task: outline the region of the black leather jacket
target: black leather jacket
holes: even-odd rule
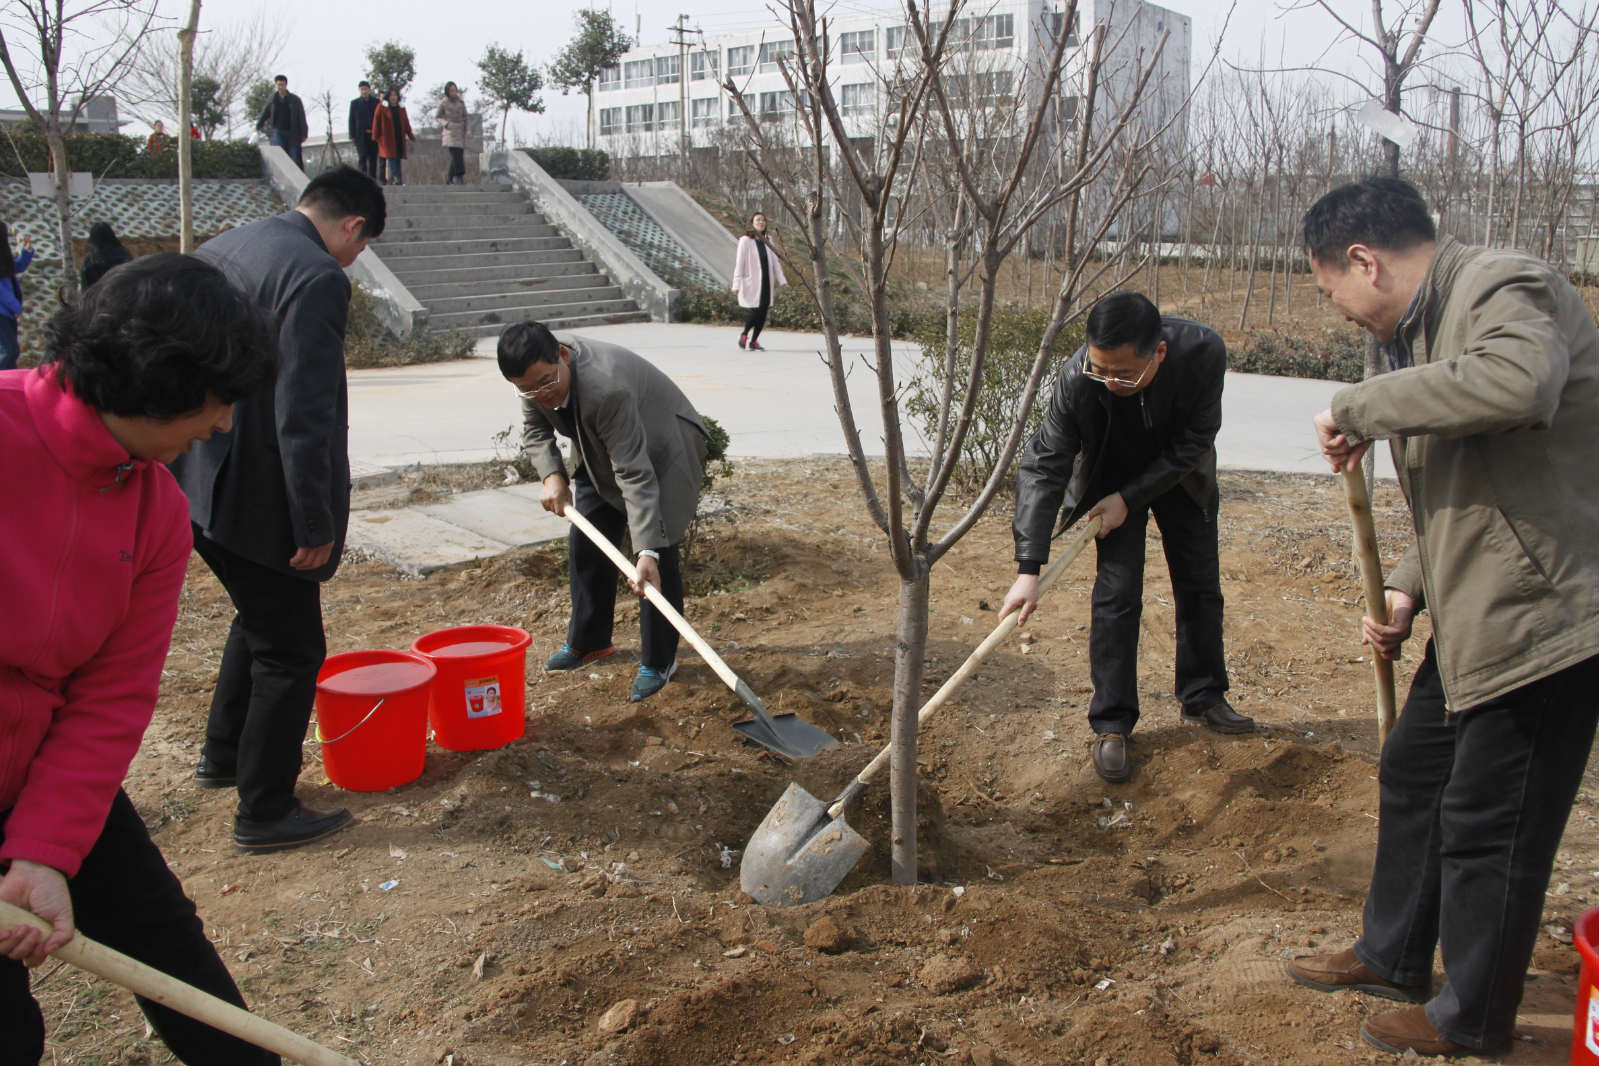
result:
[[[1016,508],[1013,526],[1017,562],[1046,563],[1057,516],[1066,511],[1055,534],[1073,524],[1104,496],[1120,491],[1130,511],[1148,507],[1152,501],[1179,483],[1200,505],[1207,503],[1216,490],[1216,455],[1214,440],[1221,424],[1226,351],[1222,337],[1210,328],[1182,317],[1162,316],[1162,329],[1168,352],[1153,381],[1139,393],[1146,422],[1161,437],[1161,455],[1134,478],[1121,485],[1102,484],[1103,451],[1110,432],[1111,402],[1106,386],[1083,376],[1087,347],[1080,348],[1060,371],[1039,429],[1026,445],[1019,464]]]

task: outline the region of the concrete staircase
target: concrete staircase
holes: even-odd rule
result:
[[[532,317],[553,329],[570,329],[606,323],[649,321],[649,316],[545,219],[516,190],[470,186],[406,186],[385,189],[388,211],[385,233],[372,247],[397,278],[429,312],[429,329],[490,336],[510,323]]]

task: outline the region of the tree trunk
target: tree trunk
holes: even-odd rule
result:
[[[584,91],[587,98],[586,145],[589,150],[594,150],[596,133],[595,100],[592,81]]]
[[[895,657],[895,671],[891,734],[892,880],[897,885],[914,885],[917,879],[916,800],[917,778],[917,715],[920,705],[926,646],[931,575],[919,558],[916,579],[901,582]]]
[[[188,22],[178,35],[180,44],[178,160],[180,207],[180,251],[189,254],[194,248],[192,151],[189,132],[192,120],[191,92],[193,69],[193,52],[202,0],[192,0]]]
[[[1258,263],[1258,255],[1263,223],[1265,204],[1265,189],[1269,174],[1269,157],[1270,153],[1268,148],[1262,165],[1261,182],[1257,203],[1257,215],[1250,243],[1246,289],[1240,312],[1237,328],[1243,329],[1246,324],[1252,298]]]
[[[62,261],[62,296],[69,300],[78,295],[79,285],[75,251],[72,238],[72,214],[69,190],[70,166],[64,136],[58,128],[47,128],[45,134],[55,180],[54,201],[56,210]]]

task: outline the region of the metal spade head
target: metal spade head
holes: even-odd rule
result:
[[[740,680],[734,690],[754,716],[754,720],[736,724],[732,727],[748,739],[790,759],[810,758],[836,744],[836,740],[824,731],[793,714],[785,714],[774,717],[744,681]]]
[[[748,841],[741,862],[740,888],[758,902],[766,906],[783,907],[811,902],[829,896],[868,849],[868,843],[844,821],[843,817],[828,818],[828,806],[792,782]]]

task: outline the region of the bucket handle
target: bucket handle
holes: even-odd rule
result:
[[[319,719],[317,726],[317,740],[324,745],[334,744],[345,739],[355,732],[369,720],[383,705],[386,701],[386,696],[379,699],[375,705],[353,726],[337,737],[331,739],[323,737]]]

